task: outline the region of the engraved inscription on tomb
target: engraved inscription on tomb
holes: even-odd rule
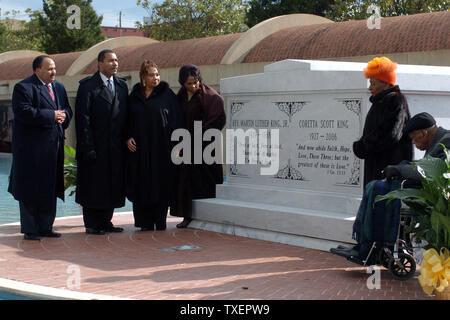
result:
[[[262,176],[253,168],[258,165],[248,160],[245,164],[234,164],[229,167],[229,174],[233,177],[246,177],[258,184],[263,184],[305,188],[316,188],[322,190],[342,190],[338,187],[360,187],[362,161],[353,154],[352,144],[360,135],[362,120],[362,98],[356,98],[336,97],[332,95],[312,95],[292,96],[288,99],[260,96],[246,97],[240,101],[233,101],[230,105],[230,120],[228,128],[232,130],[243,129],[247,136],[244,144],[236,147],[244,147],[247,155],[257,159],[259,155],[257,147],[265,143],[269,155],[279,155],[279,170],[274,176]],[[270,132],[273,128],[279,130],[279,144],[270,145]],[[258,141],[257,136],[258,129],[265,129],[269,131],[268,141]]]

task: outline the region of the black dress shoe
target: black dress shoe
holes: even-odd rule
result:
[[[40,236],[43,237],[57,238],[61,237],[61,234],[56,232],[50,231],[51,232],[41,233],[40,232]]]
[[[337,249],[344,250],[357,250],[357,251],[359,250],[359,246],[357,245],[349,246],[339,245],[338,244]]]
[[[120,227],[117,227],[111,226],[109,227],[108,227],[104,230],[107,232],[119,233],[124,231],[124,229]]]
[[[40,238],[39,234],[29,233],[25,233],[24,235],[24,239],[27,240],[40,240]]]
[[[105,234],[105,230],[101,229],[87,228],[86,229],[86,234],[100,235],[104,235]]]
[[[329,250],[331,251],[330,252],[347,258],[350,257],[355,256],[359,256],[359,252],[358,251],[353,249],[353,248],[349,250],[333,248]]]
[[[357,255],[353,256],[347,257],[348,260],[355,263],[362,265],[366,264],[365,263],[364,258],[360,257],[362,256]]]
[[[177,228],[187,228],[187,227],[192,220],[192,218],[184,218],[182,222],[176,225]]]
[[[337,249],[344,250],[349,250],[353,248],[353,247],[346,246],[342,245],[338,245],[337,248]]]
[[[140,228],[140,231],[153,231],[154,229],[154,227],[144,227]]]

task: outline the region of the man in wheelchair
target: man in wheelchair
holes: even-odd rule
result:
[[[383,170],[382,175],[385,180],[376,180],[369,182],[366,186],[359,210],[353,226],[353,238],[357,243],[355,246],[349,247],[340,246],[330,249],[331,252],[345,257],[363,261],[367,256],[371,247],[371,242],[378,241],[392,241],[392,230],[398,226],[398,211],[400,208],[400,200],[391,202],[387,204],[380,202],[373,205],[376,194],[385,194],[392,190],[397,189],[401,187],[401,181],[406,181],[403,188],[421,188],[421,176],[411,162],[404,161],[396,165],[389,165]],[[416,148],[425,152],[425,157],[428,156],[445,159],[445,154],[441,143],[450,149],[450,131],[436,125],[436,120],[429,114],[424,112],[416,115],[407,121],[403,130],[403,134],[408,134]]]

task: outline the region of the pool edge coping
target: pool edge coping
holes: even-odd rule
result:
[[[0,290],[8,294],[16,295],[28,298],[44,300],[130,300],[130,299],[113,296],[88,293],[70,290],[38,285],[5,278],[0,278]],[[77,216],[58,217],[54,220],[62,220],[82,217],[82,215],[75,215]],[[18,222],[0,224],[0,226],[13,226],[20,225],[20,221]],[[124,212],[119,212],[113,214],[115,215],[132,214],[132,211],[128,211]]]
[[[97,294],[88,293],[57,288],[33,284],[23,282],[4,278],[0,278],[0,291],[2,291],[9,294],[16,295],[28,298],[43,300],[130,300],[130,299],[113,296]]]

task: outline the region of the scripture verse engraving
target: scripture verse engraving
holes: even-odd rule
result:
[[[293,187],[335,191],[344,186],[349,187],[360,187],[361,161],[353,154],[352,145],[360,133],[362,120],[361,111],[362,98],[342,98],[329,95],[310,95],[299,99],[295,97],[285,101],[281,99],[273,100],[269,97],[245,97],[245,103],[237,101],[232,102],[232,118],[229,124],[229,128],[235,130],[242,130],[245,138],[238,141],[236,147],[245,149],[245,164],[235,164],[229,167],[229,176],[238,178],[245,177],[257,184],[282,185]],[[275,175],[263,177],[259,175],[254,167],[259,166],[260,146],[264,146],[267,151],[267,155],[279,157],[279,169]],[[270,136],[274,129],[279,131],[279,143],[270,144]],[[262,130],[267,130],[267,141],[261,141],[258,133]]]

